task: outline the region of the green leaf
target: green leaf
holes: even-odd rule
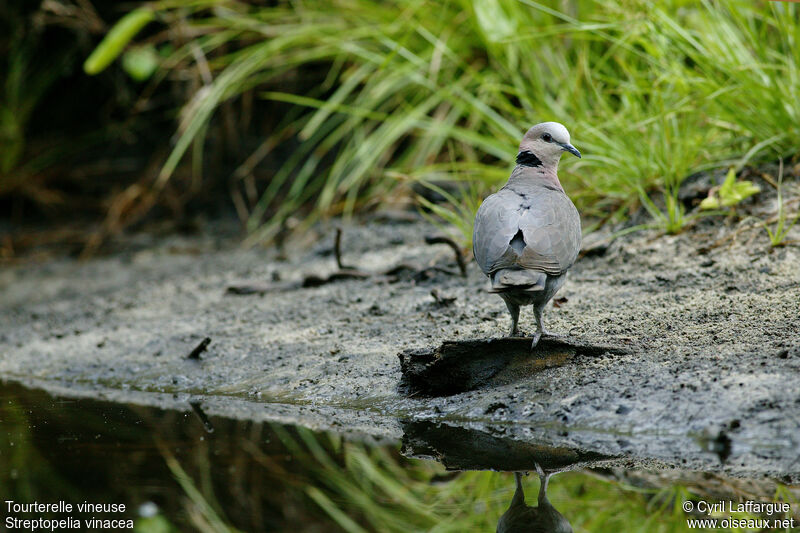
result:
[[[734,193],[733,197],[737,203],[760,192],[760,187],[747,180],[737,182],[734,186]],[[726,205],[724,198],[723,200],[723,205]]]
[[[705,210],[716,209],[721,206],[730,207],[755,194],[761,191],[760,187],[747,180],[736,181],[734,169],[732,167],[728,172],[724,181],[718,191],[718,197],[713,191],[700,204],[700,208]]]
[[[716,209],[720,207],[719,201],[715,195],[711,195],[701,201],[700,205],[700,209],[707,210]]]
[[[90,75],[95,75],[102,71],[119,56],[123,49],[142,28],[154,18],[154,13],[150,8],[142,7],[131,12],[122,17],[112,28],[85,62],[83,67],[85,72]]]
[[[722,185],[719,190],[720,196],[724,197],[729,196],[732,194],[735,181],[735,173],[733,168],[731,168],[726,175],[725,179]]]
[[[727,174],[724,182],[719,191],[720,203],[724,206],[729,207],[737,204],[748,197],[760,192],[760,187],[747,180],[735,181],[735,171],[731,168]]]
[[[132,47],[124,53],[122,59],[122,66],[126,73],[134,80],[140,82],[149,79],[160,65],[159,56],[155,49],[152,45]]]

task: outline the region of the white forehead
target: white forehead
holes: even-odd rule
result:
[[[534,126],[526,133],[525,137],[531,139],[539,137],[544,133],[548,133],[556,140],[560,142],[569,143],[570,137],[568,130],[562,124],[555,122],[544,122]]]

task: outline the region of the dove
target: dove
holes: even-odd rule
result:
[[[491,282],[489,292],[498,294],[505,302],[511,317],[510,337],[517,335],[520,307],[532,304],[536,321],[536,330],[531,347],[535,347],[543,334],[550,335],[543,325],[543,309],[564,283],[567,272],[577,258],[581,244],[581,227],[579,213],[561,185],[557,175],[558,163],[563,152],[568,152],[580,158],[581,154],[570,142],[570,134],[564,126],[555,122],[545,122],[533,126],[524,136],[520,144],[515,166],[507,182],[501,189],[484,200],[476,214],[473,232],[473,253],[478,265]]]
[[[516,489],[511,503],[508,510],[501,516],[496,529],[497,533],[527,532],[532,533],[572,533],[572,527],[563,515],[554,508],[547,498],[546,493],[550,474],[546,474],[537,463],[537,472],[540,478],[540,487],[538,497],[538,507],[526,506],[522,483],[522,476],[520,472],[515,472]]]

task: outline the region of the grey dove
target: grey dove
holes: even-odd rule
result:
[[[511,503],[508,510],[501,516],[496,529],[496,533],[512,533],[516,532],[537,533],[572,533],[572,527],[563,515],[554,508],[547,498],[546,493],[550,475],[543,472],[541,468],[537,463],[536,468],[540,478],[540,487],[538,497],[538,507],[531,507],[526,505],[522,484],[522,478],[521,473],[515,472],[516,489]]]
[[[536,345],[543,334],[550,334],[544,328],[542,318],[544,308],[564,283],[567,272],[577,258],[581,244],[581,226],[578,211],[563,189],[556,172],[562,152],[569,152],[580,158],[581,154],[570,142],[570,135],[564,126],[553,121],[534,125],[524,136],[520,144],[515,167],[504,187],[484,200],[476,215],[473,233],[473,252],[478,265],[491,281],[490,292],[498,294],[504,300],[511,315],[510,337],[517,334],[520,306],[533,305],[537,330],[533,337],[532,348]]]

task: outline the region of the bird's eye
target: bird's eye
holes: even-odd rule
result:
[[[542,135],[542,139],[546,142],[550,142],[552,141],[552,137],[549,133],[545,133]]]

